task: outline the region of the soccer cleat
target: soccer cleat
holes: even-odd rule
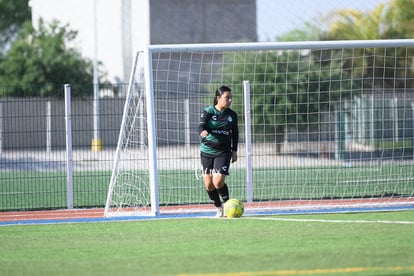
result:
[[[224,217],[224,215],[223,206],[219,206],[221,207],[217,207],[217,210],[216,217],[220,218],[218,217]]]

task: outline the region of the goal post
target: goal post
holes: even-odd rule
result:
[[[131,72],[128,91],[105,209],[105,216],[143,215],[158,216],[164,213],[189,213],[210,212],[214,209],[206,194],[200,173],[198,124],[199,116],[205,106],[211,105],[215,89],[222,85],[229,86],[233,92],[232,109],[238,113],[240,133],[239,160],[231,165],[230,174],[226,179],[231,196],[245,202],[246,214],[272,210],[316,210],[373,207],[414,206],[414,183],[414,119],[412,106],[414,102],[414,39],[395,39],[389,40],[289,42],[149,45],[137,54]]]

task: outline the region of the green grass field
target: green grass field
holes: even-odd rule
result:
[[[339,166],[311,167],[301,167],[261,168],[253,170],[253,194],[255,201],[303,199],[350,198],[363,197],[414,196],[414,167],[410,164],[397,164]],[[0,210],[23,210],[53,208],[66,208],[66,172],[52,171],[20,171],[16,172],[0,172]],[[204,202],[208,202],[202,182],[196,179],[194,170],[160,170],[159,175],[159,188],[160,204],[184,204]],[[73,177],[74,203],[75,208],[101,207],[105,204],[111,172],[107,171],[83,171],[75,172]],[[231,190],[232,196],[241,199],[246,199],[246,178],[245,171],[241,169],[233,169],[228,179]],[[138,172],[145,176],[148,172]]]
[[[0,275],[189,275],[229,276],[278,275],[414,275],[414,211],[367,213],[243,217],[239,219],[220,219],[198,218],[172,219],[113,222],[7,226],[0,227]]]

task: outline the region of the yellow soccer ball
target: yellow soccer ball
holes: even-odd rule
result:
[[[231,198],[233,199],[229,199],[224,205],[224,216],[228,218],[238,218],[242,216],[244,211],[244,207],[243,203],[238,200],[239,199]]]

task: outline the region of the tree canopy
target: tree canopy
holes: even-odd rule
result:
[[[12,1],[8,0],[0,0],[0,52],[4,53],[7,47],[12,41],[25,22],[31,20],[31,13],[30,8],[28,4],[29,0],[16,0]]]
[[[414,38],[414,1],[410,0],[392,0],[385,14],[384,19],[386,23],[386,27],[383,33],[383,38],[389,38],[387,39],[398,38]]]
[[[74,95],[93,95],[93,63],[90,59],[83,57],[78,49],[69,46],[77,39],[77,31],[71,29],[69,25],[64,25],[57,21],[46,24],[41,18],[38,23],[36,28],[33,27],[29,0],[0,0],[0,48],[0,97],[5,96],[63,96],[62,89],[63,84],[70,83]],[[100,69],[100,82],[107,76]],[[99,69],[103,67],[98,61]]]
[[[386,3],[381,3],[372,10],[363,11],[356,9],[344,9],[334,10],[324,15],[303,23],[302,27],[291,30],[279,37],[274,38],[278,41],[296,41],[319,40],[357,40],[380,39],[401,39],[414,37],[414,1],[410,0],[391,0]]]
[[[0,63],[0,85],[10,87],[0,91],[1,96],[55,96],[57,90],[62,90],[63,83],[72,83],[72,89],[76,94],[85,95],[92,94],[93,80],[93,64],[90,60],[83,58],[79,52],[75,49],[67,46],[76,38],[77,32],[69,29],[69,25],[61,26],[57,20],[47,25],[42,20],[39,20],[38,29],[35,29],[30,22],[26,23],[13,42],[10,47],[5,58]]]
[[[328,22],[329,28],[326,34],[326,39],[334,40],[355,39],[395,39],[412,38],[414,35],[414,1],[410,0],[391,0],[387,5],[382,3],[372,10],[366,12],[362,12],[358,10],[344,9],[335,12]]]
[[[414,1],[410,0],[391,0],[388,5],[381,3],[374,10],[363,12],[356,10],[340,10],[335,13],[330,22],[330,27],[324,36],[324,39],[333,40],[356,40],[379,39],[397,39],[412,38],[414,35]],[[363,76],[367,81],[364,82],[363,87],[370,88],[402,88],[407,86],[407,82],[411,79],[406,77],[413,74],[411,67],[406,64],[407,60],[405,57],[414,54],[413,48],[399,49],[355,49],[355,56],[363,57],[351,59],[344,64],[344,68],[354,67],[360,69],[354,70],[354,75]],[[384,77],[390,81],[383,82]],[[401,64],[395,67],[395,63]]]

